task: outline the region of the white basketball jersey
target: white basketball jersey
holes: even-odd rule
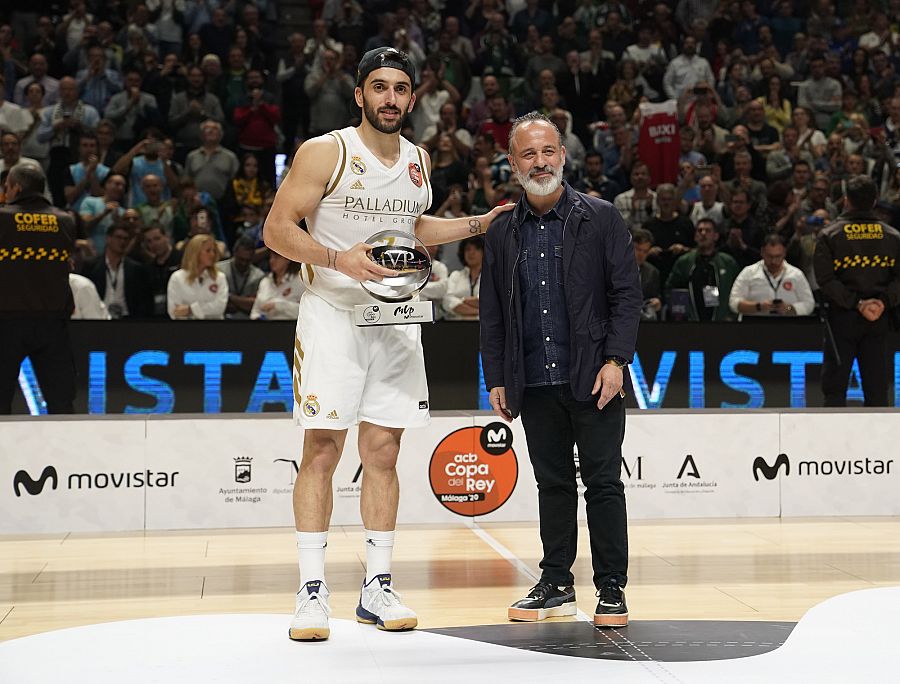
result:
[[[432,194],[423,151],[400,136],[400,156],[396,164],[388,169],[364,144],[354,127],[331,132],[339,144],[339,160],[317,209],[306,218],[310,234],[320,244],[341,251],[368,240],[375,233],[391,229],[414,233],[417,219],[431,204]],[[352,310],[355,305],[379,303],[362,288],[359,282],[335,270],[304,264],[301,275],[308,289],[339,309]]]

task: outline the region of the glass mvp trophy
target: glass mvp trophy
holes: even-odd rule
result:
[[[387,277],[380,281],[369,280],[361,282],[361,286],[382,304],[355,305],[354,318],[357,326],[414,324],[434,322],[432,301],[412,300],[428,284],[431,273],[431,258],[424,244],[413,234],[398,230],[386,230],[372,235],[366,242],[374,247],[369,255],[377,264],[397,272],[397,276]]]

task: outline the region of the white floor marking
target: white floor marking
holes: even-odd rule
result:
[[[411,682],[445,683],[509,681],[544,684],[548,681],[615,681],[619,683],[660,684],[659,671],[647,670],[648,662],[611,661],[534,652],[427,632],[388,633],[347,620],[331,620],[332,636],[328,642],[305,644],[291,642],[286,635],[289,615],[232,614],[161,618],[108,623],[55,631],[0,643],[0,682],[14,684],[57,684],[61,681],[96,684],[194,684],[198,682],[288,684],[309,682],[387,684]],[[728,660],[665,663],[663,673],[683,684],[756,684],[760,682],[875,683],[896,681],[900,665],[900,651],[896,647],[896,635],[900,633],[900,586],[859,591],[834,597],[813,608],[802,618],[782,647],[762,655]],[[836,645],[836,626],[840,626],[840,645]]]

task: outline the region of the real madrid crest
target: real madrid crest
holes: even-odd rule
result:
[[[361,175],[365,174],[366,170],[366,166],[361,157],[355,155],[351,158],[350,167],[352,172],[357,175]]]
[[[408,168],[410,178],[413,183],[417,187],[422,187],[422,174],[421,169],[419,165],[415,163],[409,163]]]
[[[315,417],[320,411],[320,404],[318,403],[316,395],[307,395],[307,396],[303,404],[303,412],[308,417]]]

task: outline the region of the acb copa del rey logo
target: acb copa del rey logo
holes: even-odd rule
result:
[[[429,469],[430,486],[438,501],[446,508],[456,514],[470,517],[488,514],[498,509],[508,500],[515,488],[518,475],[518,462],[512,446],[513,437],[511,428],[503,423],[495,422],[484,426],[467,427],[454,431],[443,438],[432,453]]]

